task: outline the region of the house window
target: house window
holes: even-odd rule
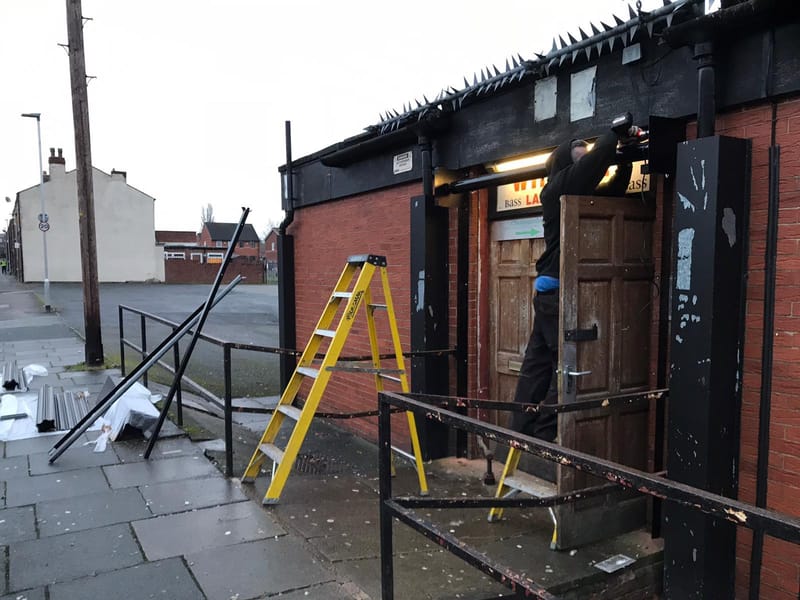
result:
[[[224,247],[224,242],[222,241],[216,241],[215,244],[216,247]]]
[[[272,242],[271,245],[271,251],[275,251],[275,242]]]
[[[193,261],[199,261],[201,264],[203,261],[203,253],[197,252],[192,252],[190,255],[190,260]]]
[[[185,260],[185,252],[181,252],[167,251],[169,252],[165,252],[165,259],[169,260],[173,260],[177,259],[181,260]]]
[[[240,248],[244,248],[245,246],[245,242],[240,240],[239,245]]]
[[[256,243],[255,241],[251,241],[250,244],[250,248],[254,248],[256,247]]]
[[[223,259],[223,253],[209,252],[206,256],[206,262],[209,264],[220,264]]]

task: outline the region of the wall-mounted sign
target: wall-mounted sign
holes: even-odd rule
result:
[[[640,161],[632,163],[632,171],[628,186],[626,190],[626,194],[646,192],[650,190],[650,174],[642,174],[642,168],[644,164],[644,161]]]
[[[540,193],[546,182],[546,178],[539,178],[534,180],[524,181],[506,185],[498,186],[497,191],[497,212],[501,212],[506,211],[541,206]]]
[[[498,221],[493,222],[491,226],[491,237],[492,241],[500,241],[524,239],[539,238],[544,238],[543,221],[543,216],[537,216],[535,217]]]
[[[409,151],[393,156],[393,172],[395,175],[406,172],[411,171],[413,166],[412,159],[412,151]]]

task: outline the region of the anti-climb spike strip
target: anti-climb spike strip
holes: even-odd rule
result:
[[[615,19],[617,26],[625,24],[623,23],[625,22],[615,15],[613,15],[613,18]]]
[[[593,35],[597,35],[601,33],[599,29],[593,24],[595,23],[590,23]]]
[[[570,41],[570,44],[573,45],[578,43],[578,40],[574,38],[572,34],[568,32],[567,34]]]
[[[572,53],[571,61],[574,63],[576,59],[580,52],[580,49],[576,49],[578,50],[574,50]]]
[[[630,17],[632,19],[636,18],[638,16],[637,13],[629,3],[628,5]]]
[[[653,34],[654,25],[654,21],[650,20],[647,24],[646,28],[648,33],[648,36],[652,38]]]
[[[518,54],[517,57],[520,64],[524,63],[525,62],[521,54]]]
[[[614,28],[613,27],[601,21],[600,24],[605,28],[603,29],[607,32]]]
[[[578,27],[579,32],[581,37],[581,40],[584,40],[588,38],[589,36],[581,29],[583,28]]]
[[[474,78],[472,86],[477,86],[478,82],[477,73],[474,73]]]
[[[561,44],[561,49],[562,49],[568,46],[567,42],[565,41],[561,35],[559,35],[559,40]]]
[[[555,36],[553,39],[553,45],[550,52],[551,53],[557,52],[558,48]]]
[[[591,60],[591,46],[587,46],[586,48],[585,46],[584,53],[585,51],[587,61]]]
[[[507,59],[506,57],[505,64],[505,71],[509,71],[511,68],[508,57]]]
[[[492,66],[495,72],[495,76],[499,76],[501,73],[501,71],[493,64]]]

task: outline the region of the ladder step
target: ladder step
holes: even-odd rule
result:
[[[299,421],[302,411],[298,408],[292,405],[286,404],[284,405],[279,405],[277,408],[278,411],[288,417],[296,421]]]
[[[332,298],[346,298],[348,299],[352,296],[352,292],[348,292],[336,291],[332,293]]]
[[[296,371],[300,374],[306,376],[313,378],[317,378],[319,374],[319,370],[314,368],[306,367],[297,367]]]
[[[329,366],[327,370],[332,371],[364,373],[379,375],[382,376],[386,374],[403,374],[404,370],[393,368],[395,369],[380,368],[361,366],[342,366],[338,365]]]
[[[377,373],[380,378],[398,383],[402,383],[401,379],[398,377],[382,373]]]
[[[325,337],[332,338],[335,336],[336,332],[335,330],[320,329],[316,329],[314,334],[319,335]]]
[[[375,310],[383,309],[381,310],[387,310],[387,305],[385,304],[367,304],[368,308]]]
[[[279,448],[275,445],[270,443],[264,443],[259,446],[259,450],[265,455],[273,461],[274,463],[279,464],[282,460],[284,455],[284,451]]]
[[[505,477],[503,485],[513,490],[517,490],[535,497],[541,498],[551,496],[557,494],[555,484],[523,472],[517,471],[513,475]]]

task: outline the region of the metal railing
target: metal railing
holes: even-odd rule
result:
[[[228,477],[233,476],[232,418],[234,412],[269,414],[273,409],[253,407],[233,407],[233,388],[231,371],[232,359],[232,350],[239,350],[273,354],[299,354],[295,351],[225,340],[201,332],[197,338],[222,349],[223,393],[222,398],[184,374],[176,389],[176,408],[177,424],[183,427],[183,415],[182,388],[187,387],[214,407],[220,410],[224,419],[225,463],[225,473]],[[171,329],[175,332],[179,324],[149,312],[126,305],[118,305],[120,356],[120,366],[122,377],[126,372],[125,348],[130,348],[143,358],[148,354],[147,331],[148,323],[157,323]],[[139,335],[140,345],[125,336],[125,313],[139,315]],[[181,361],[180,339],[173,346],[172,364],[164,360],[159,360],[155,363],[172,375],[176,373]],[[143,385],[148,386],[148,374],[145,370],[142,380]],[[194,330],[190,330],[185,333],[190,336]]]
[[[448,410],[466,407],[515,411],[531,411],[531,406],[522,409],[520,405],[479,400],[381,392],[379,396],[379,473],[381,580],[382,600],[394,599],[393,522],[396,518],[481,571],[486,575],[511,589],[520,597],[554,600],[555,596],[539,583],[494,561],[483,553],[461,541],[449,531],[415,513],[414,509],[454,508],[483,508],[553,506],[570,503],[619,487],[680,504],[689,508],[784,541],[800,545],[800,518],[758,507],[668,479],[661,473],[649,473],[525,435]],[[609,484],[545,498],[428,498],[392,496],[391,469],[391,437],[390,414],[397,410],[412,411],[425,418],[458,429],[609,481]],[[596,408],[596,401],[592,400],[568,405],[538,405],[533,411],[558,412]],[[649,395],[621,397],[619,403],[612,397],[607,399],[610,404],[623,405],[632,401],[656,399],[664,390],[658,390]]]

